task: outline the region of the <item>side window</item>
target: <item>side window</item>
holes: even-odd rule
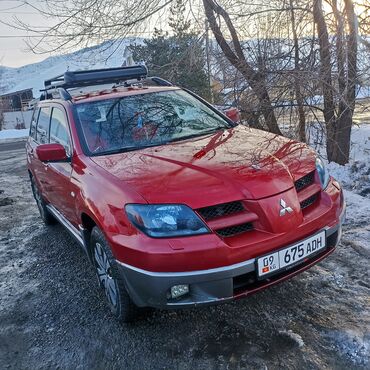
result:
[[[65,116],[64,112],[60,109],[54,107],[52,111],[50,127],[50,143],[58,143],[64,146],[66,150],[67,156],[71,156],[71,148],[69,136],[69,132],[68,123]]]
[[[35,108],[33,113],[31,121],[30,128],[29,136],[36,140],[36,129],[37,121],[40,109],[39,108]]]
[[[48,107],[44,107],[40,108],[40,111],[38,119],[37,127],[36,132],[37,130],[37,135],[36,140],[41,144],[45,144],[49,142],[49,132],[50,112],[50,108]]]

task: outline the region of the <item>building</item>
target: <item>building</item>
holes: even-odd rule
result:
[[[5,129],[17,129],[28,128],[29,126],[32,114],[31,107],[33,101],[34,103],[32,88],[31,88],[0,95],[0,130]]]
[[[28,88],[30,89],[26,89],[0,95],[0,111],[5,112],[24,111],[29,109],[29,104],[32,99],[33,101],[33,95],[32,88]]]

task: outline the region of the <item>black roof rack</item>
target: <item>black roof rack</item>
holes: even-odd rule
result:
[[[136,79],[139,80],[146,78],[148,73],[146,66],[142,65],[136,65],[134,66],[104,69],[100,69],[81,71],[68,71],[63,74],[47,80],[44,82],[45,90],[48,90],[56,88],[62,88],[66,89],[70,88],[104,84],[109,83],[118,83],[124,81]]]
[[[52,99],[55,92],[62,100],[72,100],[72,96],[66,89],[81,87],[109,84],[109,83],[118,84],[131,80],[143,81],[144,83],[150,81],[159,86],[173,86],[172,83],[157,76],[147,77],[148,71],[145,65],[137,65],[133,66],[105,69],[101,69],[78,71],[69,71],[50,79],[44,81],[45,88],[41,90],[42,94],[39,100]]]

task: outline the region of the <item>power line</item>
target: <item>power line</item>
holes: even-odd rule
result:
[[[7,35],[3,36],[5,35],[0,35],[0,38],[4,38],[2,39],[9,38],[17,38],[32,37],[32,38],[37,37],[44,37],[39,35],[38,36],[34,35],[36,36],[30,35]]]
[[[4,11],[1,9],[0,8],[0,13],[3,14],[12,14],[16,15],[21,14],[41,14],[37,12],[29,12],[23,11],[25,12],[11,11]]]
[[[34,38],[42,38],[49,37],[47,38],[58,37],[64,37],[61,35],[50,35],[44,34],[46,35],[0,35],[0,38],[6,39],[4,38],[23,38],[27,37]],[[123,39],[125,37],[137,37],[145,35],[150,35],[154,32],[150,31],[143,31],[139,32],[133,33],[123,35]]]

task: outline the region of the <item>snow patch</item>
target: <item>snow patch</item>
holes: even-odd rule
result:
[[[335,163],[328,164],[328,168],[331,174],[339,180],[345,188],[352,190],[363,196],[370,194],[370,165],[369,161],[370,157],[370,125],[366,124],[363,124],[352,128],[351,139],[351,146],[350,159],[349,163],[344,166],[341,166]]]
[[[349,163],[344,166],[339,165],[336,163],[327,163],[325,147],[325,132],[324,128],[321,124],[317,122],[310,126],[309,133],[309,144],[316,150],[326,163],[330,175],[340,182],[344,190],[344,197],[347,205],[347,209],[345,227],[345,238],[362,250],[365,249],[365,254],[370,253],[370,150],[370,124],[360,124],[353,127],[351,133],[351,147]]]
[[[370,124],[361,124],[352,128],[351,137],[351,147],[349,163],[343,166],[333,162],[327,163],[325,147],[325,135],[323,127],[319,123],[315,123],[310,127],[309,134],[309,143],[318,153],[327,164],[327,168],[330,174],[339,181],[345,189],[352,191],[362,196],[370,198]]]
[[[299,348],[303,347],[305,344],[302,338],[299,334],[295,333],[291,330],[280,330],[279,333],[282,336],[287,337],[297,344]]]
[[[329,332],[327,336],[332,344],[332,348],[337,351],[343,356],[350,360],[354,364],[362,366],[366,366],[370,361],[370,333],[363,334],[350,330],[346,331],[337,331]]]
[[[13,129],[7,129],[9,130],[4,130],[0,131],[0,142],[15,141],[17,141],[14,139],[22,139],[27,138],[29,133],[29,129],[19,129],[21,130]]]

